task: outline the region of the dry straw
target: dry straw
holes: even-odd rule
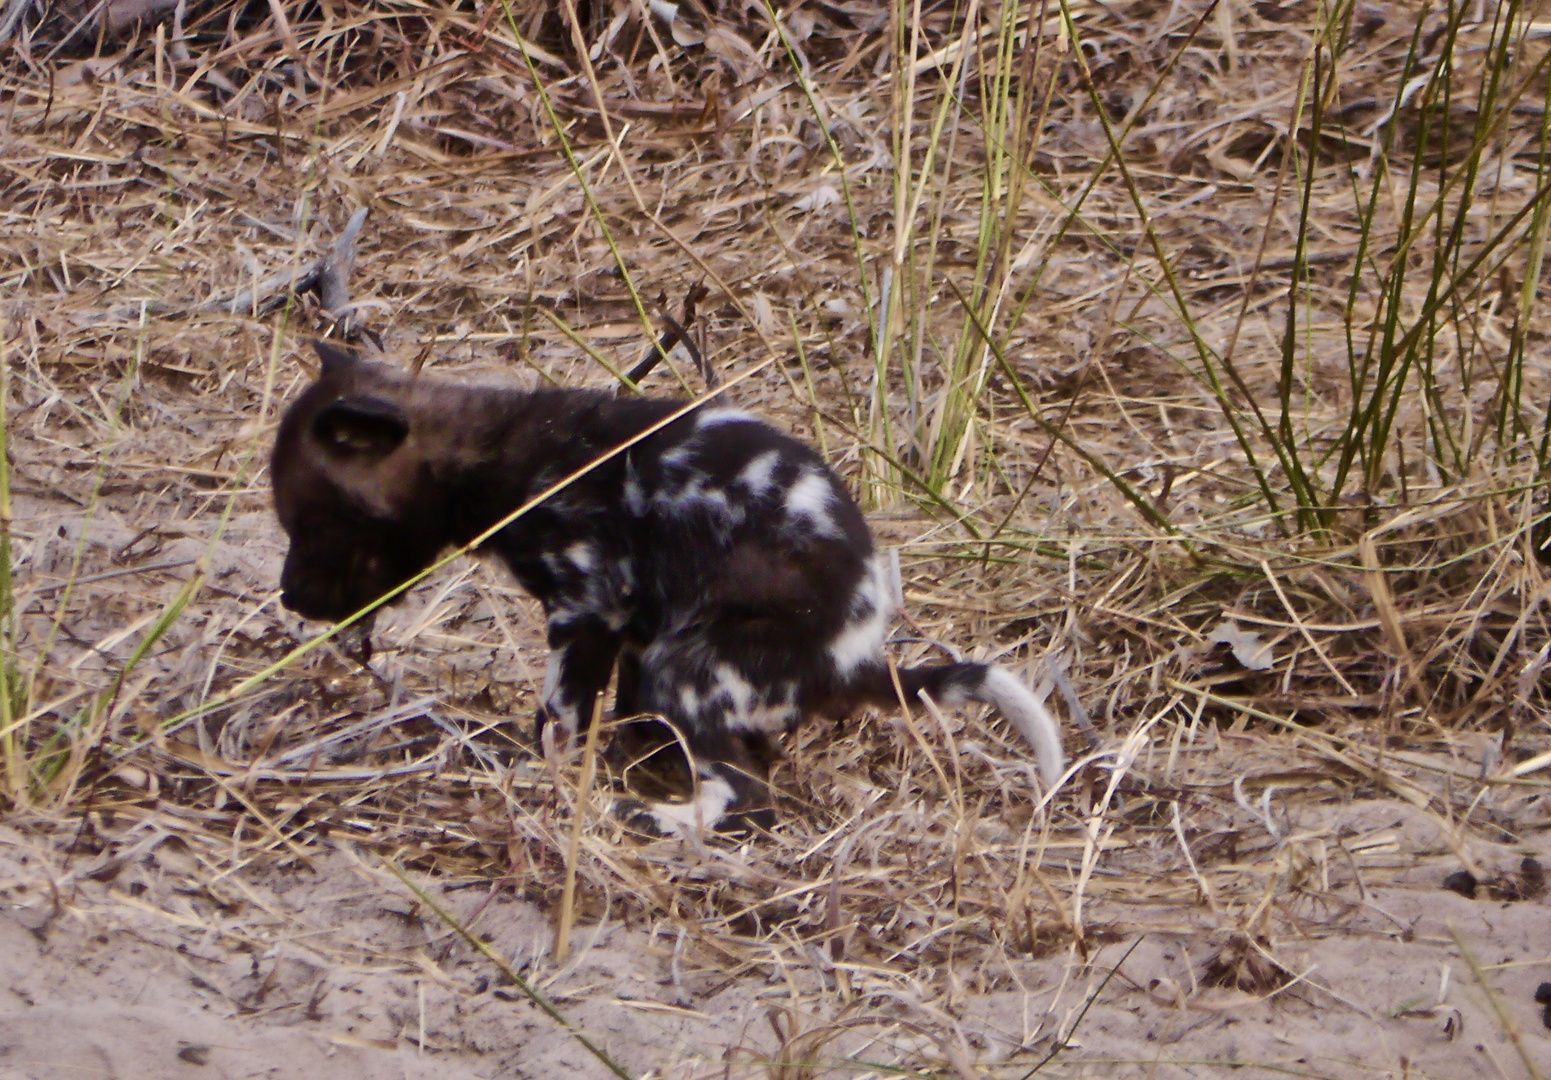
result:
[[[835,7],[371,3],[194,4],[174,23],[65,38],[54,12],[25,11],[0,71],[0,261],[7,469],[0,489],[0,782],[12,818],[109,854],[136,827],[182,837],[212,884],[256,866],[306,864],[345,838],[425,879],[507,881],[575,926],[622,916],[677,941],[673,971],[785,980],[794,1017],[855,1010],[832,1027],[785,1021],[779,1075],[811,1075],[861,1026],[928,1047],[891,1060],[975,1069],[950,1013],[964,995],[1017,985],[1023,960],[1149,932],[1219,932],[1224,982],[1287,984],[1283,935],[1338,933],[1336,912],[1406,866],[1383,837],[1298,829],[1344,800],[1399,799],[1444,822],[1461,850],[1487,808],[1500,829],[1533,817],[1551,785],[1543,492],[1551,387],[1538,301],[1551,192],[1551,64],[1539,15],[1527,6],[942,4]],[[331,328],[341,305],[308,296],[358,207],[350,313],[397,358],[461,376],[494,373],[604,387],[640,353],[653,297],[710,289],[692,333],[732,398],[812,439],[859,488],[883,543],[897,547],[913,626],[897,656],[918,663],[943,643],[1014,665],[1091,713],[1098,740],[1056,799],[1040,800],[1026,750],[999,724],[929,707],[794,732],[776,769],[781,827],[749,841],[643,842],[601,812],[632,766],[604,745],[586,763],[538,764],[525,741],[543,649],[538,614],[499,574],[455,562],[382,622],[371,672],[284,616],[274,593],[282,538],[270,517],[262,462],[278,407],[309,375],[299,337]],[[1263,670],[1208,642],[1226,621],[1270,650]],[[1050,1014],[1029,1032],[1064,1047],[1074,1033]],[[683,364],[647,388],[704,385]],[[1288,990],[1326,1001],[1316,973]]]

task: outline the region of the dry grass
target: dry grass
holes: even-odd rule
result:
[[[1039,135],[1017,149],[1031,167],[988,174],[983,105],[994,92],[998,10],[923,5],[906,88],[885,7],[809,6],[776,36],[759,8],[642,24],[631,5],[498,8],[376,0],[369,4],[193,5],[182,43],[164,25],[85,56],[22,40],[0,70],[0,252],[14,587],[1,747],[11,819],[94,852],[126,852],[149,830],[185,840],[199,881],[222,882],[247,865],[307,865],[332,845],[353,844],[421,873],[496,885],[558,908],[570,863],[579,921],[622,917],[683,940],[686,967],[786,981],[794,1002],[840,1026],[787,1030],[778,1076],[807,1075],[845,1023],[898,1024],[899,1060],[972,1068],[950,1014],[967,996],[1016,985],[1022,959],[1165,931],[1219,941],[1211,979],[1268,994],[1297,974],[1276,957],[1284,936],[1334,933],[1375,883],[1404,870],[1383,829],[1355,836],[1300,825],[1334,802],[1398,798],[1438,819],[1468,863],[1468,836],[1515,837],[1548,821],[1547,576],[1532,547],[1551,372],[1532,312],[1541,266],[1533,219],[1437,313],[1425,272],[1398,284],[1390,305],[1358,259],[1388,266],[1405,211],[1405,173],[1395,166],[1367,218],[1354,189],[1416,150],[1421,111],[1409,100],[1386,129],[1417,13],[1389,3],[1328,12],[1346,46],[1317,133],[1308,84],[1321,14],[1308,2],[1074,4],[1079,51],[1045,5],[1024,82]],[[908,606],[927,635],[1070,682],[1098,737],[1056,799],[1037,803],[1026,751],[1002,728],[933,709],[802,730],[787,741],[780,829],[746,843],[639,844],[602,814],[610,783],[577,793],[581,767],[544,768],[525,749],[542,640],[535,608],[492,570],[460,562],[422,586],[382,629],[373,673],[326,648],[297,659],[236,702],[221,696],[313,633],[280,611],[263,459],[277,409],[308,376],[299,340],[328,322],[307,296],[269,313],[190,311],[321,256],[356,206],[369,208],[351,286],[359,315],[395,356],[445,373],[522,372],[573,386],[614,381],[581,342],[618,370],[640,355],[642,310],[705,282],[700,347],[726,379],[775,358],[732,395],[816,442],[865,491],[881,538],[901,549]],[[1486,238],[1540,196],[1545,52],[1536,22],[1504,77],[1522,96],[1500,113],[1460,228]],[[1343,490],[1330,479],[1352,404],[1349,351],[1390,310],[1430,328],[1425,379],[1398,387],[1391,430]],[[1494,8],[1458,31],[1455,95],[1437,115],[1467,141],[1478,125]],[[1331,501],[1305,517],[1271,435],[1279,429]],[[1250,667],[1207,638],[1227,619],[1271,645]],[[899,176],[898,112],[913,114],[912,161],[933,171]],[[1459,186],[1424,170],[1418,198],[1458,205]],[[1069,1036],[1070,1014],[1037,1022],[1039,1039]],[[1429,228],[1414,241],[1417,260],[1446,244]],[[906,638],[901,658],[929,655],[931,642]]]

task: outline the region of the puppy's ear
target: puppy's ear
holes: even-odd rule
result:
[[[340,376],[360,362],[357,354],[352,351],[340,348],[321,339],[313,339],[311,343],[319,358],[321,365],[321,377]]]
[[[386,456],[399,446],[407,436],[410,426],[408,417],[397,404],[378,398],[363,396],[341,398],[328,406],[314,420],[312,431],[326,451],[337,456],[381,458]]]

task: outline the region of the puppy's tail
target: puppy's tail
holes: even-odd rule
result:
[[[899,684],[908,702],[924,690],[935,702],[956,705],[972,700],[990,705],[1005,717],[1034,750],[1041,778],[1047,790],[1053,790],[1064,773],[1065,763],[1058,723],[1032,691],[1007,669],[994,664],[966,662],[898,669]],[[864,692],[869,700],[880,705],[895,704],[899,700],[887,668],[873,668],[866,671]]]

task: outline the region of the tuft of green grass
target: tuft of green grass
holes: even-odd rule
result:
[[[60,703],[43,703],[49,695],[49,662],[78,579],[91,522],[100,500],[114,448],[123,429],[123,415],[142,360],[147,329],[143,318],[137,345],[114,399],[102,416],[107,436],[101,447],[95,477],[55,612],[24,673],[20,661],[22,646],[13,577],[7,415],[9,400],[9,364],[0,364],[0,776],[5,786],[0,794],[11,807],[44,801],[68,805],[88,764],[99,754],[113,726],[131,703],[123,691],[141,662],[166,634],[198,591],[203,575],[197,572],[162,610],[105,687],[92,691],[86,686],[66,687],[63,700],[87,698],[67,720],[35,735],[33,721]]]
[[[1344,118],[1351,101],[1374,95],[1373,76],[1354,54],[1356,0],[1331,0],[1316,9],[1304,58],[1279,135],[1259,161],[1275,173],[1260,248],[1226,344],[1212,344],[1174,268],[1182,260],[1152,220],[1158,209],[1126,140],[1173,78],[1177,64],[1219,7],[1207,5],[1124,119],[1111,119],[1068,0],[1035,0],[992,8],[970,0],[955,12],[950,43],[927,55],[919,0],[897,0],[891,8],[891,235],[868,240],[821,89],[807,76],[774,8],[767,11],[833,161],[845,202],[873,373],[855,420],[864,444],[864,487],[874,506],[905,496],[966,507],[976,483],[1003,479],[990,384],[1000,373],[1035,423],[1094,467],[1154,526],[1167,528],[1167,518],[1096,445],[1085,445],[1042,409],[1015,362],[1018,329],[1054,255],[1077,225],[1119,255],[1122,243],[1084,218],[1084,203],[1099,184],[1118,180],[1136,215],[1139,245],[1152,259],[1136,280],[1169,310],[1188,344],[1180,363],[1221,411],[1259,499],[1233,507],[1265,514],[1281,533],[1328,533],[1343,507],[1403,502],[1419,471],[1433,487],[1461,481],[1474,471],[1532,459],[1541,477],[1551,463],[1551,422],[1526,401],[1526,375],[1551,207],[1551,52],[1533,36],[1524,0],[1500,5],[1485,26],[1468,25],[1471,4],[1415,9],[1405,55],[1376,82],[1383,109],[1367,131]],[[1072,74],[1104,136],[1103,155],[1075,197],[1065,197],[1034,169],[1052,102]],[[1235,352],[1269,245],[1292,251],[1270,379],[1260,377]],[[1350,227],[1351,253],[1337,289],[1319,274],[1330,253],[1312,251],[1314,237],[1330,237],[1326,218]],[[979,197],[968,229],[950,230],[948,202],[972,168]],[[1481,325],[1491,313],[1509,315],[1507,355],[1497,355]],[[1034,189],[1063,207],[1054,220],[1029,212]],[[1535,159],[1513,185],[1503,181],[1529,143]],[[1344,295],[1337,334],[1329,334],[1331,295]],[[1321,387],[1320,371],[1340,371],[1334,392]],[[1125,327],[1154,349],[1164,347],[1140,328]],[[1042,32],[1047,18],[1059,18],[1059,36]],[[948,248],[967,249],[950,266]],[[1537,113],[1533,128],[1515,117]]]
[[[1425,407],[1427,454],[1445,482],[1461,479],[1479,464],[1487,447],[1498,462],[1517,458],[1529,433],[1523,408],[1524,328],[1534,312],[1544,244],[1551,176],[1547,169],[1545,109],[1551,104],[1551,51],[1526,64],[1529,26],[1524,6],[1515,0],[1496,9],[1482,54],[1486,58],[1472,84],[1460,30],[1469,5],[1450,4],[1435,53],[1422,56],[1423,21],[1419,17],[1378,152],[1367,180],[1353,172],[1353,195],[1359,202],[1360,245],[1347,303],[1347,362],[1350,386],[1346,424],[1329,446],[1307,457],[1314,469],[1333,460],[1334,473],[1323,492],[1311,491],[1307,506],[1322,510],[1335,506],[1355,479],[1365,497],[1376,498],[1389,470],[1404,468],[1395,439],[1402,409],[1415,400]],[[1505,195],[1501,172],[1511,156],[1506,142],[1510,119],[1520,106],[1538,107],[1542,115],[1534,187],[1524,196]],[[1517,298],[1512,347],[1501,363],[1495,363],[1479,332],[1487,287],[1521,274]],[[1395,187],[1403,190],[1400,221],[1383,243],[1393,249],[1386,264],[1378,263],[1380,205]],[[1414,106],[1415,127],[1407,153],[1400,152],[1407,90],[1422,81]],[[1481,382],[1492,386],[1490,407],[1478,411],[1471,398]],[[1293,362],[1294,319],[1290,304],[1283,370]],[[1452,351],[1458,381],[1442,377],[1442,361]],[[1367,290],[1376,297],[1369,312],[1363,312],[1358,299]],[[1471,126],[1459,131],[1454,121],[1461,112],[1471,113]],[[1483,181],[1492,187],[1491,202],[1479,205]],[[1425,291],[1420,306],[1412,298],[1419,285]],[[1497,177],[1485,173],[1495,159]]]

